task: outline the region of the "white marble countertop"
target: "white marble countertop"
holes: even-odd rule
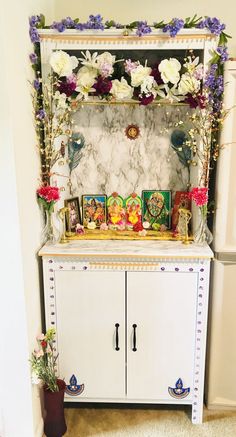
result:
[[[93,257],[128,257],[151,258],[213,258],[213,253],[208,245],[201,246],[193,243],[185,246],[181,241],[148,241],[110,240],[79,240],[63,244],[47,245],[43,246],[39,252],[39,256],[64,256],[76,256],[80,257],[84,256]]]

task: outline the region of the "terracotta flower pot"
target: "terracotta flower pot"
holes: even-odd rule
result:
[[[46,386],[43,387],[44,393],[44,405],[46,412],[46,416],[44,420],[44,432],[47,437],[62,437],[66,433],[67,429],[64,414],[64,393],[66,385],[63,380],[58,379],[57,381],[59,388],[59,392],[52,392],[46,389]]]

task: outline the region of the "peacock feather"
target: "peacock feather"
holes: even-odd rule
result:
[[[68,143],[68,149],[69,165],[70,171],[71,173],[73,169],[77,167],[81,158],[81,151],[85,144],[85,140],[84,136],[80,133],[73,133]]]
[[[176,129],[172,132],[171,137],[171,145],[172,149],[176,152],[178,157],[180,161],[185,167],[189,167],[190,162],[191,158],[191,151],[190,147],[186,144],[187,138],[187,134],[182,130]]]

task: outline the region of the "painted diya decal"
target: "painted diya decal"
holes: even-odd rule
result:
[[[134,124],[129,125],[126,129],[125,132],[125,133],[128,139],[133,140],[137,139],[138,138],[140,134],[140,130],[138,126]]]
[[[71,377],[69,382],[70,382],[66,387],[65,392],[70,395],[73,396],[77,396],[81,394],[84,390],[84,384],[79,385],[78,383],[77,385],[77,379],[74,374]]]
[[[119,194],[115,192],[110,196],[109,196],[107,200],[108,218],[108,223],[109,229],[114,230],[118,229],[120,230],[124,230],[125,228],[125,216],[124,201],[122,197],[118,195]]]
[[[188,396],[190,392],[190,388],[183,388],[183,383],[181,378],[179,378],[176,383],[174,388],[172,387],[168,387],[168,391],[171,396],[177,399],[182,399]]]
[[[134,226],[141,222],[142,212],[142,199],[135,193],[134,193],[125,199],[126,219],[126,227],[128,230],[132,230]]]
[[[143,209],[143,221],[148,222],[153,229],[157,230],[163,225],[169,229],[170,227],[170,222],[171,200],[171,191],[167,190],[159,191],[147,190],[142,191]]]

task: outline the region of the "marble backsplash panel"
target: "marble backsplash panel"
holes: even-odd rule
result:
[[[74,132],[80,133],[84,138],[84,144],[78,155],[78,165],[71,171],[72,195],[79,197],[83,194],[93,194],[104,193],[108,195],[115,191],[124,197],[134,192],[141,195],[142,190],[154,189],[163,190],[172,190],[173,194],[178,190],[186,190],[188,181],[188,169],[183,166],[179,160],[177,155],[171,147],[170,137],[177,121],[185,119],[187,108],[183,106],[146,106],[148,107],[125,105],[82,105],[74,116]],[[134,124],[139,127],[140,133],[137,139],[133,140],[127,138],[125,131],[129,124]]]

